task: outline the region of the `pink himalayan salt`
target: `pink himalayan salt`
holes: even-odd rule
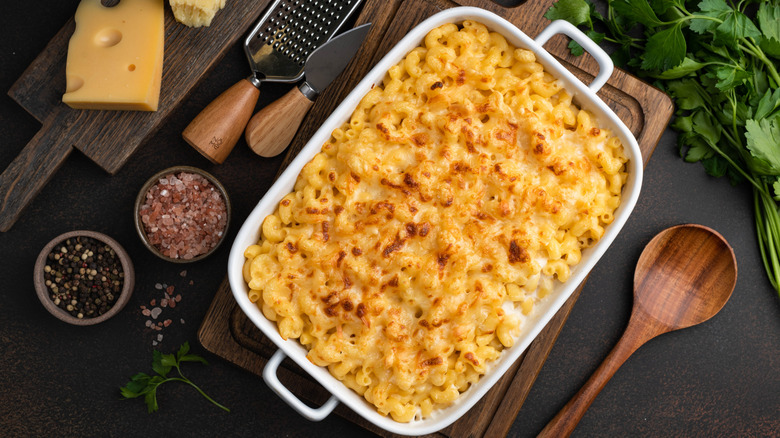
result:
[[[188,260],[208,252],[218,244],[222,237],[227,224],[226,204],[219,191],[206,178],[192,173],[182,172],[177,174],[166,175],[150,188],[146,195],[146,200],[139,212],[143,224],[150,243],[164,255],[171,258]]]

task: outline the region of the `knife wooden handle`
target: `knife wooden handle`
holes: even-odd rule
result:
[[[277,100],[264,108],[252,117],[247,125],[245,135],[247,143],[254,152],[265,157],[272,157],[278,155],[289,145],[296,133],[305,115],[313,104],[298,88],[294,88]]]
[[[259,89],[248,80],[243,79],[221,94],[200,112],[185,129],[182,134],[183,138],[192,146],[213,163],[218,164],[222,163],[232,150],[239,139],[257,103],[259,96]]]

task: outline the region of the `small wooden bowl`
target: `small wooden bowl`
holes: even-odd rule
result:
[[[136,198],[134,210],[134,221],[136,230],[144,245],[155,255],[164,260],[175,263],[189,263],[198,261],[207,257],[220,248],[227,235],[231,219],[231,203],[226,189],[213,175],[201,169],[189,166],[175,166],[163,170],[157,173],[147,180],[140,190]],[[170,174],[177,174],[183,172],[197,174],[205,178],[219,191],[225,203],[226,213],[226,224],[221,237],[215,246],[205,253],[199,255],[190,259],[172,258],[165,255],[155,246],[150,241],[143,224],[139,213],[146,199],[147,192],[163,177]]]
[[[123,309],[129,300],[134,290],[135,276],[133,264],[127,252],[116,240],[102,233],[85,230],[78,230],[61,234],[50,241],[41,251],[34,266],[34,285],[38,298],[46,309],[53,315],[59,319],[70,324],[83,326],[97,324],[111,318]],[[124,275],[123,285],[118,297],[111,308],[104,314],[94,317],[77,318],[58,306],[52,301],[49,290],[45,283],[44,272],[48,255],[54,247],[71,238],[81,237],[92,238],[108,245],[115,251],[121,263]]]

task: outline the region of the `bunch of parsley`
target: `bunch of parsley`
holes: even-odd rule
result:
[[[754,197],[754,213],[761,256],[771,284],[780,294],[780,214],[778,210],[780,198],[780,88],[780,0],[745,0],[729,4],[722,0],[607,0],[605,16],[589,0],[558,0],[544,16],[550,19],[564,19],[584,29],[587,35],[597,43],[608,42],[616,46],[612,56],[615,63],[642,77],[650,78],[674,100],[677,110],[672,126],[679,134],[678,139],[681,156],[688,162],[701,162],[707,173],[715,177],[728,176],[734,184],[745,180],[752,186]],[[575,56],[584,52],[574,41],[568,47]]]

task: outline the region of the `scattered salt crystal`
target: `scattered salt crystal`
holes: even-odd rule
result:
[[[163,334],[158,334],[157,336],[157,340],[158,342],[163,340]]]
[[[157,319],[162,311],[162,309],[158,307],[156,307],[151,310],[151,316],[153,319]]]
[[[182,277],[186,277],[187,273],[187,270],[182,270],[184,271],[181,271],[179,275]]]
[[[157,346],[158,345],[158,341],[153,340],[152,344],[153,346]]]
[[[145,325],[146,327],[150,327],[152,325],[152,321],[150,320],[146,320]]]
[[[162,284],[158,283],[156,283],[154,287],[156,288],[154,289],[161,290],[163,288]]]
[[[185,323],[184,319],[180,319],[180,323],[182,324],[186,324]]]
[[[168,306],[169,299],[162,299],[160,303],[160,307],[164,308]]]
[[[176,302],[180,302],[181,300],[181,294],[177,294],[174,298],[174,299]]]
[[[143,309],[142,312],[143,315],[146,316],[150,316],[152,312],[148,309]]]

